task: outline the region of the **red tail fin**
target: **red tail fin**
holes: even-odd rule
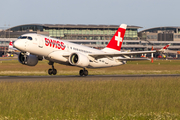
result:
[[[9,43],[9,46],[13,46],[13,42],[11,40]]]
[[[10,41],[9,46],[9,50],[17,50],[17,49],[13,47],[13,43],[14,42]]]
[[[109,43],[106,47],[107,48],[113,49],[119,51],[120,51],[123,41],[126,29],[127,25],[125,24],[121,24],[120,26],[114,35]]]

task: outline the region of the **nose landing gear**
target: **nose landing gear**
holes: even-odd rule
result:
[[[87,76],[88,74],[88,72],[84,67],[83,70],[80,70],[79,73],[80,76]]]
[[[49,75],[56,75],[57,73],[57,71],[54,67],[54,62],[50,61],[49,62],[49,63],[47,64],[52,65],[52,69],[49,69],[48,72]]]

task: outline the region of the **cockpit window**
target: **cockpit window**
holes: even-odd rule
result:
[[[23,36],[20,36],[16,39],[19,39]]]
[[[17,38],[20,39],[25,39],[32,40],[32,37],[28,36],[21,36]]]
[[[32,37],[28,37],[29,40],[32,40]]]
[[[26,36],[22,36],[21,39],[26,39],[28,37]]]

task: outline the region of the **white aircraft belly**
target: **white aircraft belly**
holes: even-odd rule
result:
[[[106,58],[104,59],[100,59],[96,61],[90,62],[90,66],[89,64],[88,68],[100,68],[109,67],[121,65],[126,63],[122,61],[123,62],[120,61],[110,60]]]

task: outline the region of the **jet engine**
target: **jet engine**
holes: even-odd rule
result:
[[[83,68],[88,66],[89,65],[89,61],[88,57],[80,53],[72,53],[69,58],[69,62],[71,65],[80,66],[78,67],[83,67]]]
[[[25,53],[23,53],[21,52],[18,57],[19,62],[22,64],[30,66],[35,66],[38,62],[38,57],[37,57],[34,55],[29,54]]]

